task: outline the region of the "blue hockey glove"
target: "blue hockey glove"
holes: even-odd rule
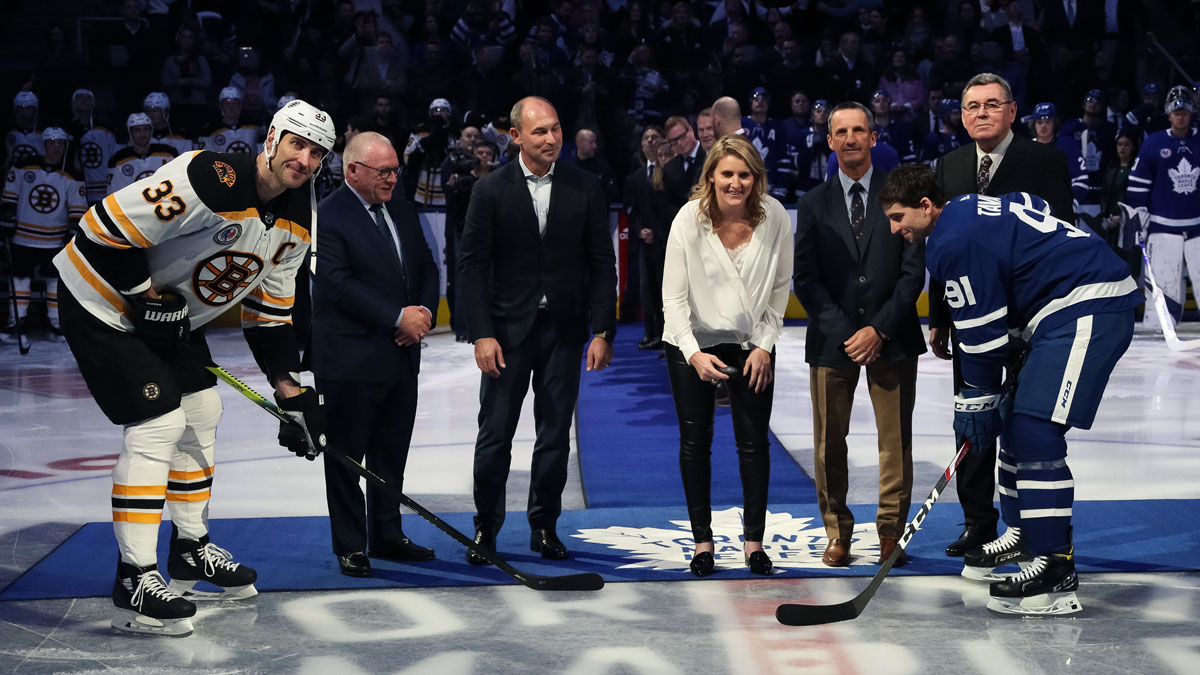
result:
[[[953,427],[960,444],[963,439],[971,440],[971,452],[981,454],[996,439],[1002,428],[1000,409],[1001,391],[997,389],[986,389],[964,388],[956,396],[954,402],[954,416]]]
[[[311,461],[326,449],[326,409],[322,397],[312,387],[305,387],[300,394],[286,398],[275,396],[277,404],[294,423],[281,422],[278,437],[279,444],[293,452],[299,457],[305,457]]]

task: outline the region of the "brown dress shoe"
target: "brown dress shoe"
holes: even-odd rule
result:
[[[879,560],[881,564],[891,556],[898,543],[898,538],[879,536],[880,550]],[[893,564],[893,567],[901,567],[907,564],[909,560],[905,551],[902,548],[896,560]]]
[[[850,541],[846,539],[830,539],[822,557],[822,561],[825,565],[833,567],[844,567],[850,564]]]

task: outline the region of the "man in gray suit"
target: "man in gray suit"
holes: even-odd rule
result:
[[[864,368],[877,424],[880,474],[877,519],[881,561],[892,553],[905,525],[911,500],[912,468],[911,418],[914,406],[918,356],[926,350],[915,303],[924,285],[924,245],[909,243],[891,232],[887,218],[874,200],[886,177],[872,168],[870,150],[877,138],[871,112],[858,102],[839,103],[830,116],[828,142],[838,159],[839,173],[807,193],[799,200],[794,269],[794,288],[810,319],[806,339],[806,362],[810,364],[810,389],[814,413],[815,475],[819,505],[829,541],[822,560],[827,566],[848,566],[854,519],[845,501],[848,489],[847,438],[855,387]],[[895,566],[908,562],[902,550]]]

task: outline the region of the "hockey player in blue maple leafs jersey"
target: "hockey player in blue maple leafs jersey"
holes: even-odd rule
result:
[[[1067,464],[1065,434],[1071,427],[1090,428],[1112,369],[1132,341],[1133,310],[1143,299],[1126,266],[1100,237],[1050,216],[1050,207],[1039,197],[1016,192],[997,197],[969,194],[945,203],[932,170],[922,165],[896,168],[889,176],[879,198],[894,231],[910,241],[926,241],[925,261],[931,277],[945,282],[946,296],[959,339],[964,387],[955,398],[954,429],[960,443],[968,440],[973,448],[984,448],[999,435],[999,486],[1002,514],[1008,528],[1004,535],[966,554],[963,577],[992,582],[990,610],[1017,614],[1066,614],[1079,611],[1071,531],[1073,479]],[[1027,342],[1018,374],[1009,373],[1008,387],[1001,383],[1011,334]],[[996,568],[1019,563],[1024,570],[1008,577],[995,572]]]

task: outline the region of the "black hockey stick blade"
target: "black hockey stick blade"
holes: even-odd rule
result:
[[[31,346],[27,331],[24,324],[24,319],[17,321],[15,330],[17,335],[18,347],[20,355],[24,356],[30,352]]]
[[[355,460],[330,447],[326,453],[409,509],[470,550],[522,584],[535,590],[556,591],[596,591],[604,586],[604,577],[594,573],[584,573],[556,576],[542,576],[523,571],[514,567],[496,553],[478,545],[470,538],[415,501]],[[257,404],[277,419],[288,424],[297,424],[289,417],[272,401],[267,399],[223,368],[213,365],[206,367],[209,371]]]
[[[776,618],[782,624],[792,626],[806,626],[821,625],[855,619],[860,615],[892,568],[899,556],[919,527],[951,478],[970,447],[970,441],[964,441],[952,461],[948,466],[914,518],[906,525],[904,533],[891,554],[883,563],[865,590],[850,600],[830,605],[782,604],[776,608]]]

